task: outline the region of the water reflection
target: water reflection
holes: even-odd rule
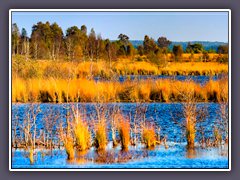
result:
[[[197,152],[196,154],[196,149],[194,148],[187,148],[186,153],[186,158],[191,159],[192,159],[196,158]]]
[[[125,167],[132,168],[143,167],[142,165],[145,164],[144,167],[161,168],[184,167],[189,168],[193,167],[206,168],[212,167],[217,168],[223,168],[228,166],[228,152],[227,145],[218,148],[212,147],[207,148],[203,149],[199,146],[194,149],[187,149],[185,144],[173,144],[169,144],[169,148],[165,149],[163,145],[157,145],[154,150],[148,150],[143,146],[139,146],[135,147],[131,146],[128,151],[122,151],[120,146],[113,148],[108,148],[104,151],[97,151],[93,148],[89,149],[90,150],[84,152],[76,151],[74,160],[68,161],[67,159],[67,155],[65,151],[60,149],[53,150],[53,154],[48,150],[44,151],[40,150],[36,150],[34,156],[34,162],[35,163],[31,164],[29,158],[29,151],[23,150],[15,150],[13,158],[13,167],[30,168],[47,168],[51,167],[66,168],[70,168],[74,167],[79,168],[85,168],[89,167],[94,168],[105,167],[114,168]]]
[[[213,158],[224,157],[228,157],[228,146],[229,145],[225,144],[223,145],[222,145],[218,147],[211,147],[205,148],[197,147],[190,149],[192,148],[186,148],[186,158],[191,159],[199,158],[203,158],[204,156],[204,158],[208,157]]]

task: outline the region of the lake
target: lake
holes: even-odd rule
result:
[[[197,83],[201,84],[202,85],[206,84],[210,79],[215,81],[220,79],[225,75],[211,76],[213,77],[203,75],[195,76],[178,75],[174,76],[158,75],[128,75],[124,76],[117,76],[115,79],[115,80],[120,82],[124,82],[128,80],[132,80],[130,81],[137,80],[145,80],[149,79],[151,80],[166,79],[175,80],[184,81],[190,79]],[[106,79],[99,76],[95,77],[94,78],[94,79],[96,82],[101,81],[107,81]]]
[[[107,126],[109,143],[105,154],[98,154],[93,147],[84,155],[81,155],[71,162],[68,161],[66,153],[64,149],[55,149],[52,151],[38,148],[35,152],[35,162],[31,166],[28,156],[28,152],[22,149],[12,150],[12,167],[15,168],[228,168],[228,146],[224,145],[217,147],[201,148],[199,143],[203,136],[210,139],[214,139],[214,127],[224,130],[224,126],[220,120],[220,104],[216,103],[197,103],[197,110],[204,110],[205,117],[203,121],[201,117],[197,117],[196,130],[196,147],[194,151],[190,152],[186,148],[186,142],[184,126],[184,119],[183,108],[184,104],[178,103],[105,103],[101,104],[95,103],[80,103],[58,104],[32,104],[35,110],[38,106],[41,110],[36,117],[37,129],[37,138],[44,129],[44,118],[49,117],[49,112],[60,115],[54,129],[56,130],[59,122],[66,123],[66,116],[72,107],[77,108],[82,116],[88,121],[90,130],[94,135],[92,123],[97,120],[97,112],[102,112],[109,123],[111,116],[115,109],[119,109],[123,115],[131,120],[131,127],[144,119],[144,121],[154,124],[157,132],[159,132],[161,138],[166,138],[168,147],[167,149],[162,145],[157,145],[154,150],[148,150],[140,142],[140,135],[137,134],[139,142],[136,146],[130,146],[129,152],[122,152],[120,146],[112,148],[111,128],[109,124]],[[19,124],[17,128],[17,136],[21,138],[21,130],[20,125],[23,124],[25,118],[31,104],[12,104],[12,125],[18,120]],[[135,134],[131,132],[131,138]]]
[[[86,155],[78,155],[74,160],[70,161],[67,160],[67,155],[65,150],[53,150],[52,152],[48,150],[36,150],[35,160],[34,164],[30,164],[29,158],[27,156],[28,152],[21,150],[14,150],[12,154],[12,168],[81,168],[128,168],[132,169],[137,168],[201,168],[215,168],[219,169],[224,168],[228,168],[228,155],[227,157],[228,150],[226,146],[219,148],[211,148],[205,149],[197,148],[193,151],[186,150],[186,144],[181,144],[169,143],[169,147],[170,148],[166,149],[162,146],[158,146],[153,150],[147,150],[140,146],[136,147],[130,147],[128,153],[124,152],[121,152],[120,147],[112,149],[110,144],[108,147],[106,153],[107,155],[97,153],[92,147]],[[111,160],[104,161],[102,157],[107,157]],[[123,161],[123,157],[128,157],[126,158]]]

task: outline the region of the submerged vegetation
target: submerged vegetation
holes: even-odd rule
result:
[[[128,152],[130,146],[137,146],[142,143],[147,150],[153,150],[157,145],[161,145],[168,149],[169,145],[167,139],[168,134],[159,131],[163,128],[152,119],[158,114],[157,112],[147,116],[146,115],[147,104],[138,104],[134,113],[127,115],[120,111],[118,106],[114,105],[111,108],[106,105],[97,103],[91,105],[94,107],[90,114],[84,115],[85,110],[84,105],[80,107],[77,105],[63,106],[67,113],[63,113],[60,117],[58,114],[58,108],[53,111],[50,109],[44,110],[44,116],[39,112],[28,111],[32,108],[36,109],[40,106],[36,104],[26,108],[24,114],[30,112],[29,116],[21,115],[24,117],[24,121],[17,133],[12,133],[14,141],[12,141],[12,148],[23,148],[29,150],[31,164],[34,164],[34,153],[36,149],[48,149],[52,151],[54,149],[65,149],[68,160],[73,160],[80,156],[84,156],[91,148],[94,148],[98,154],[98,161],[110,161],[111,154],[108,154],[107,146],[112,140],[112,133],[115,133],[115,141],[120,143],[109,146],[112,148],[120,147],[124,152]],[[177,143],[178,141],[182,143],[186,142],[187,148],[192,150],[196,147],[206,148],[211,147],[220,147],[228,143],[228,136],[225,134],[224,127],[220,128],[221,126],[216,127],[218,123],[223,124],[227,123],[225,117],[221,116],[219,117],[219,121],[214,122],[214,126],[208,131],[212,131],[212,136],[205,137],[205,141],[196,137],[196,133],[202,133],[201,124],[202,120],[206,120],[207,116],[203,117],[201,114],[201,109],[196,108],[196,104],[189,101],[182,104],[183,112],[181,112],[181,109],[175,112],[174,117],[178,119],[176,123],[180,125],[182,129],[182,133],[176,134],[179,140],[171,140]],[[55,116],[56,121],[45,124],[41,129],[37,128],[36,132],[37,136],[31,136],[33,144],[28,144],[29,141],[23,137],[27,137],[28,131],[27,132],[28,127],[40,126],[43,118]],[[13,115],[13,125],[20,123],[20,113],[14,113],[18,110],[15,108]],[[108,118],[116,115],[118,111],[118,118],[115,118],[116,122],[115,124],[110,126],[112,119]],[[50,133],[49,128],[53,122],[54,133]],[[131,150],[126,156],[131,159]],[[102,116],[95,116],[94,112],[98,112]],[[37,121],[35,123],[33,117],[37,117]],[[178,116],[184,120],[179,121]],[[78,124],[76,121],[76,117],[78,117]],[[207,108],[203,106],[202,108]]]

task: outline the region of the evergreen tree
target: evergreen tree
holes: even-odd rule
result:
[[[19,54],[19,50],[20,34],[19,29],[16,23],[12,24],[12,53],[13,55],[18,54]]]

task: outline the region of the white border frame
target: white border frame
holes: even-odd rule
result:
[[[231,9],[10,9],[9,12],[9,171],[231,171]],[[203,12],[207,11],[212,12],[228,12],[228,33],[229,55],[229,62],[228,66],[229,72],[229,91],[228,89],[229,95],[229,150],[228,159],[229,169],[140,169],[85,169],[26,169],[14,169],[11,167],[12,161],[11,137],[12,103],[11,99],[12,97],[12,76],[11,67],[12,61],[11,36],[12,16],[12,12],[30,12],[28,11],[45,12],[55,12],[59,11],[66,12],[89,12],[87,11],[96,12],[135,12],[139,11],[144,12],[169,12],[167,11],[176,12]]]

